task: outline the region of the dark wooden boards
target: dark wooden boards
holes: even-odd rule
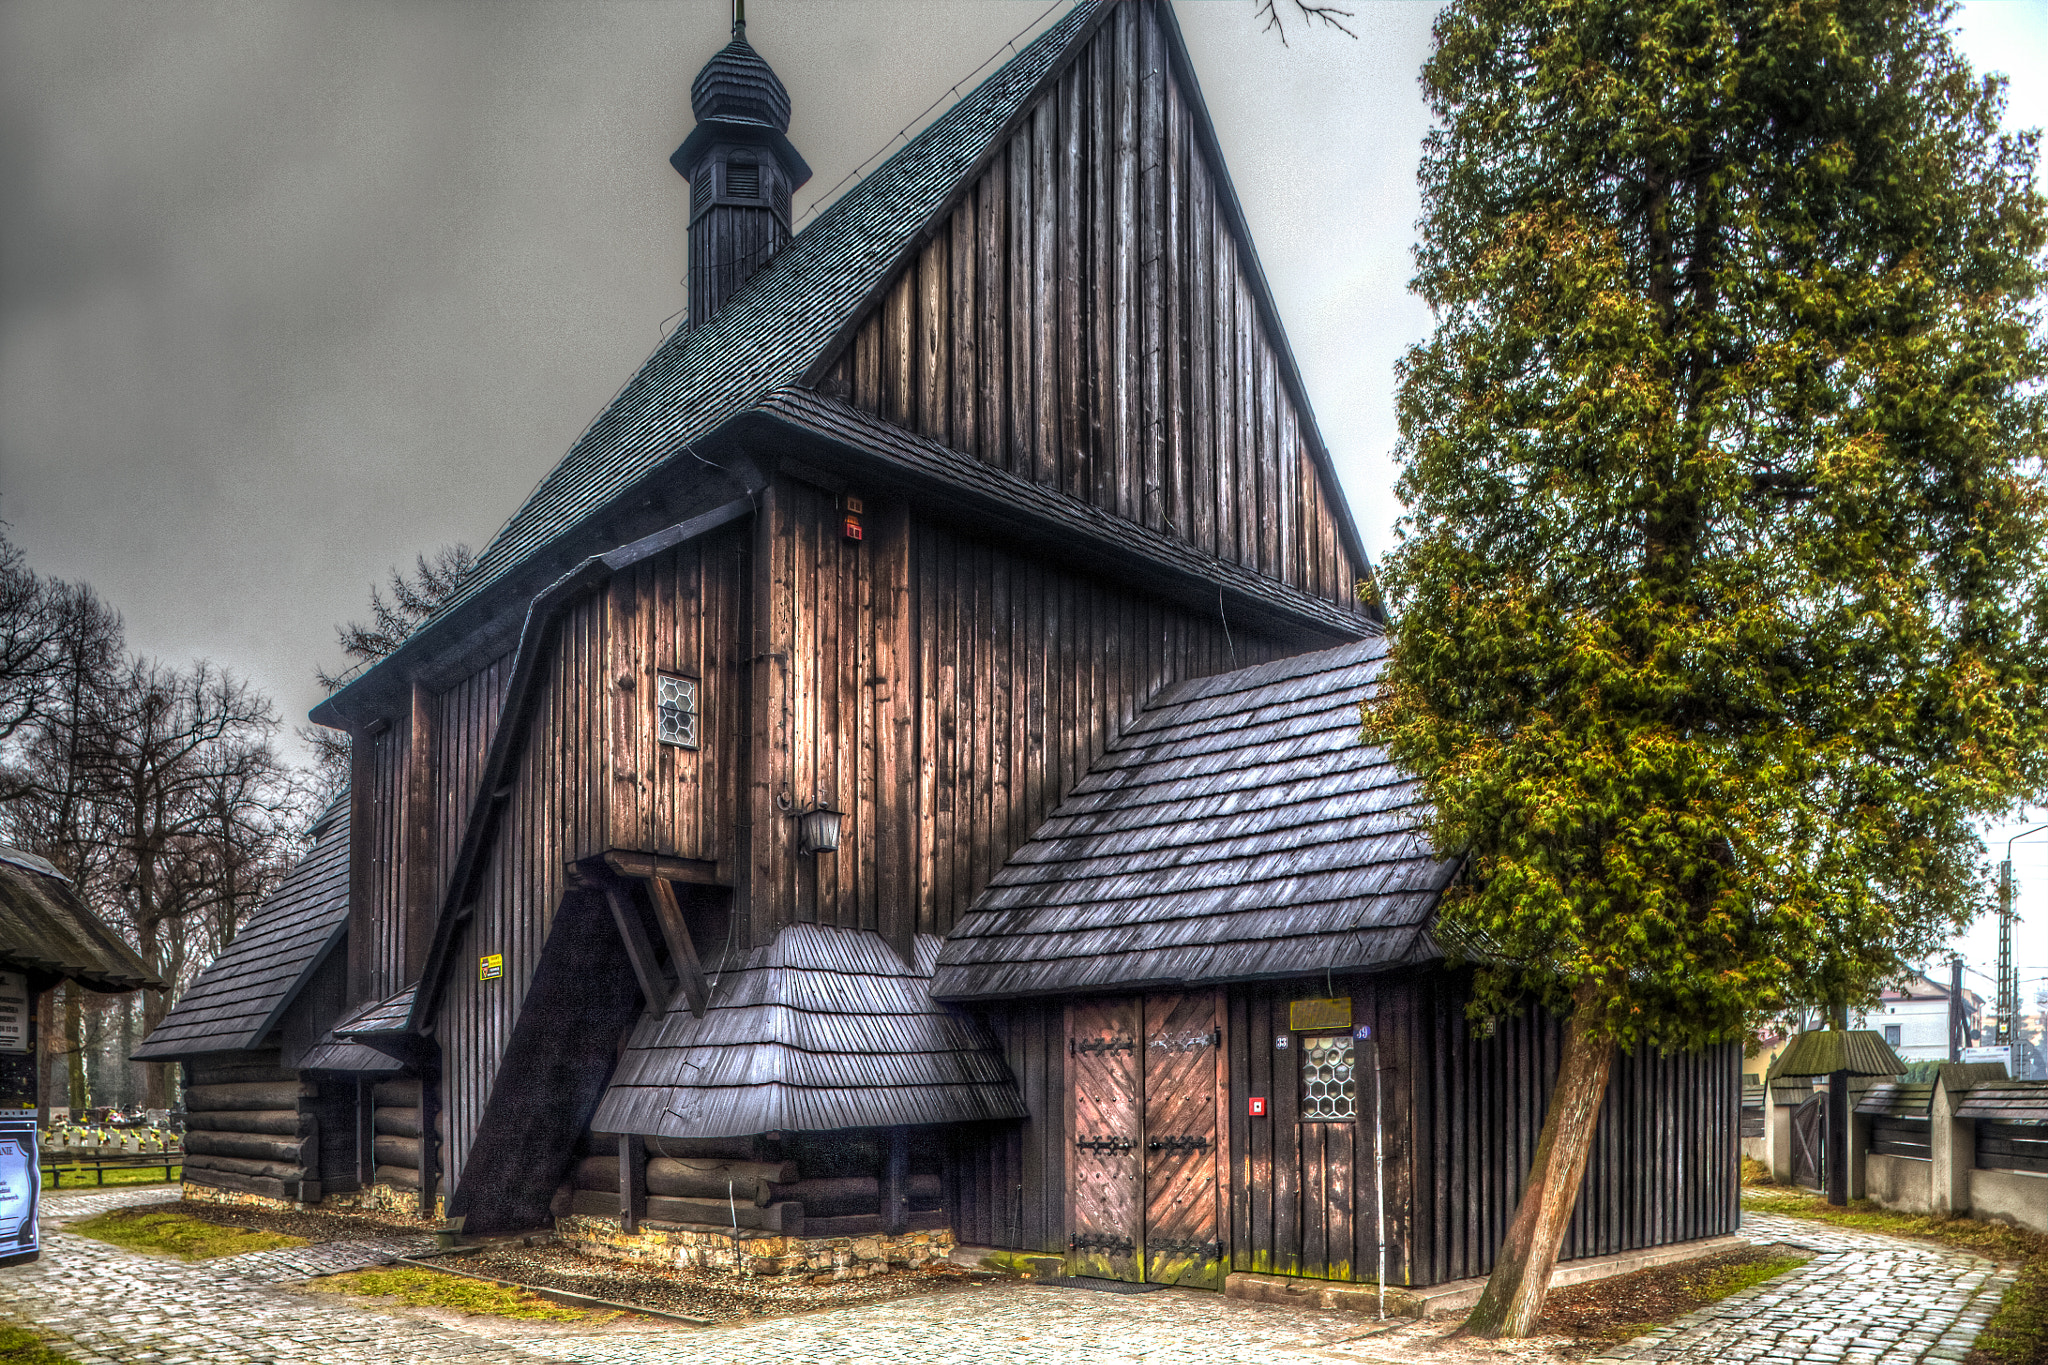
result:
[[[1312,449],[1313,429],[1258,299],[1255,270],[1227,203],[1222,170],[1196,132],[1199,100],[1178,79],[1164,26],[1150,5],[1119,5],[1057,82],[1049,86],[847,344],[830,372],[857,405],[942,444],[1355,611],[1355,585],[1367,570],[1350,549],[1335,477]]]

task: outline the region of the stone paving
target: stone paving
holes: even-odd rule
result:
[[[1825,1362],[1829,1365],[1902,1365],[1906,1362],[1962,1361],[2013,1280],[2013,1272],[1983,1258],[1931,1244],[1832,1228],[1809,1221],[1744,1211],[1742,1234],[1760,1243],[1779,1241],[1819,1253],[1806,1266],[1662,1327],[1594,1360],[1608,1362]]]
[[[56,1221],[163,1198],[163,1189],[45,1195],[46,1254],[41,1262],[0,1273],[0,1316],[34,1324],[72,1357],[101,1365],[279,1365],[289,1362],[380,1365],[435,1361],[573,1362],[577,1365],[863,1365],[867,1362],[1156,1365],[1211,1358],[1293,1365],[1331,1361],[1553,1362],[1542,1343],[1445,1343],[1443,1324],[1375,1323],[1361,1316],[1245,1302],[1189,1291],[1120,1295],[1009,1283],[720,1329],[693,1329],[641,1319],[609,1324],[550,1324],[384,1312],[277,1287],[276,1280],[305,1274],[310,1264],[387,1252],[384,1243],[343,1244],[251,1255],[195,1264],[142,1256],[59,1231]],[[1597,1359],[1614,1362],[1814,1362],[1818,1365],[1891,1365],[1904,1361],[1959,1362],[2011,1278],[1981,1258],[1926,1245],[1751,1213],[1742,1230],[1759,1241],[1785,1241],[1819,1253],[1806,1267],[1647,1335]]]

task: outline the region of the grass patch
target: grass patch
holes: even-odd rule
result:
[[[1740,1249],[1696,1260],[1655,1267],[1550,1293],[1540,1330],[1569,1336],[1584,1344],[1623,1342],[1803,1265],[1810,1257],[1782,1247]]]
[[[1775,1186],[1744,1191],[1744,1207],[1755,1211],[1813,1220],[1834,1226],[1929,1241],[1996,1260],[2022,1263],[2016,1282],[2004,1295],[1996,1312],[1974,1345],[1970,1360],[1988,1365],[2048,1365],[2048,1237],[2007,1225],[1966,1218],[1945,1218],[1896,1212],[1862,1199],[1840,1208],[1804,1191]]]
[[[55,1185],[53,1173],[46,1168],[42,1173],[42,1190],[61,1189],[65,1191],[98,1188],[95,1175],[104,1174],[104,1187],[166,1184],[163,1166],[151,1168],[125,1168],[109,1170],[100,1173],[64,1171],[64,1185]],[[182,1164],[173,1162],[173,1183],[182,1177]]]
[[[448,1309],[468,1315],[486,1315],[526,1320],[555,1321],[610,1320],[616,1313],[599,1313],[557,1305],[521,1290],[500,1287],[491,1283],[414,1268],[404,1267],[358,1271],[312,1281],[308,1287],[319,1291],[395,1299],[406,1306]]]
[[[141,1252],[168,1255],[190,1261],[308,1244],[304,1239],[203,1221],[176,1209],[158,1206],[116,1210],[88,1219],[65,1223],[65,1231]]]
[[[73,1365],[72,1359],[54,1351],[35,1333],[12,1325],[0,1324],[0,1365]]]

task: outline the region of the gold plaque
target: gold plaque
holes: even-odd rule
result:
[[[1290,1003],[1289,1026],[1291,1031],[1302,1032],[1348,1029],[1352,1026],[1352,1001],[1350,997],[1296,1000]]]

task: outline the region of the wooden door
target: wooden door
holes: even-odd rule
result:
[[[1148,996],[1144,1003],[1145,1225],[1143,1242],[1146,1281],[1222,1290],[1224,1273],[1218,1172],[1220,1019],[1215,994]]]
[[[1068,1009],[1071,1156],[1069,1274],[1137,1282],[1143,1277],[1139,1249],[1142,1237],[1144,1152],[1140,1044],[1143,1035],[1141,1001],[1132,998],[1076,1002]]]
[[[1295,1219],[1301,1253],[1292,1272],[1307,1277],[1346,1281],[1376,1278],[1384,1190],[1379,1186],[1376,1048],[1372,1039],[1351,1034],[1302,1034],[1293,1037],[1297,1076],[1294,1097],[1297,1167],[1294,1185],[1299,1201]]]
[[[1796,1107],[1792,1116],[1791,1129],[1793,1151],[1792,1174],[1795,1185],[1813,1189],[1824,1189],[1825,1183],[1827,1130],[1825,1093],[1817,1093]]]

